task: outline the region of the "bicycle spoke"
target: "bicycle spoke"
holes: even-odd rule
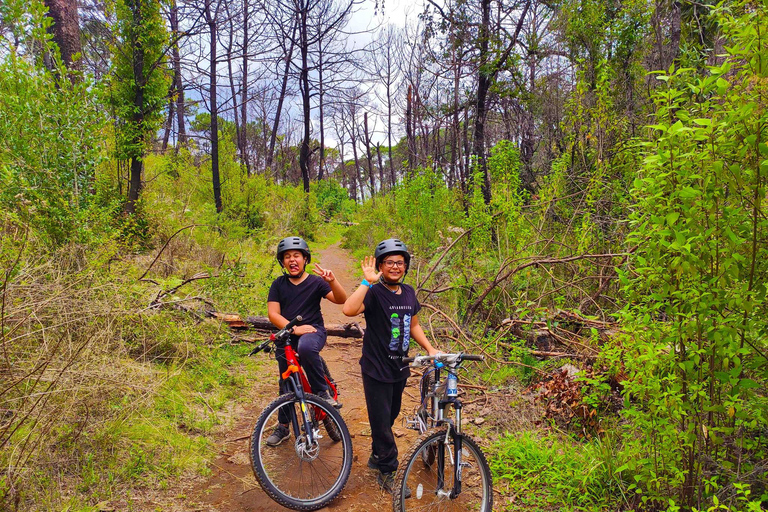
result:
[[[340,441],[333,441],[326,432],[318,431],[319,435],[313,437],[313,442],[308,444],[302,421],[298,441],[292,427],[290,436],[276,446],[270,446],[266,442],[278,423],[278,402],[291,399],[287,395],[277,400],[271,410],[267,408],[260,419],[254,434],[251,447],[255,473],[263,487],[273,498],[282,503],[280,497],[285,497],[288,501],[302,503],[321,504],[328,501],[340,492],[346,482],[351,464],[351,444],[348,437]],[[348,434],[345,426],[325,406],[317,404],[318,398],[307,398],[307,405],[315,410],[319,408],[328,416],[339,433]],[[301,420],[301,410],[297,402],[290,402],[281,409],[291,417],[297,416]]]
[[[401,492],[403,484],[411,490],[411,498],[405,499],[402,494],[395,497],[396,510],[418,511],[423,510],[453,512],[489,512],[491,500],[491,477],[483,456],[474,443],[466,439],[462,452],[462,473],[461,492],[456,498],[451,498],[455,477],[453,451],[444,446],[445,430],[436,430],[421,437],[408,453],[403,463],[404,467],[398,476],[402,480],[398,482]],[[425,453],[437,453],[440,449],[444,450],[445,456],[442,470],[444,482],[442,488],[438,488],[440,456],[425,457]],[[432,463],[426,463],[424,459],[431,459]]]

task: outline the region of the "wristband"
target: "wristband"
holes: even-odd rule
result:
[[[361,284],[362,285],[369,286],[367,287],[371,288],[374,286],[365,279],[362,279]]]

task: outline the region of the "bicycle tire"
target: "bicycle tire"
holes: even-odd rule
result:
[[[333,419],[329,416],[325,416],[325,417],[322,421],[325,429],[329,436],[332,440],[338,442],[343,439],[343,434]]]
[[[314,418],[312,427],[319,436],[310,450],[301,451],[303,446],[303,431],[298,438],[292,428],[289,437],[276,446],[268,446],[265,441],[278,422],[278,411],[284,407],[293,409],[299,420],[299,425],[302,430],[301,405],[295,394],[289,393],[279,397],[267,406],[260,415],[251,436],[249,453],[253,472],[262,489],[276,502],[291,509],[307,511],[319,509],[331,502],[341,493],[349,477],[353,458],[351,438],[347,427],[339,412],[323,399],[315,395],[305,394],[304,404],[311,410],[320,409],[339,432],[340,440],[335,442],[329,432],[328,439],[319,432]]]
[[[424,510],[491,512],[493,504],[492,476],[486,458],[479,446],[471,437],[464,435],[462,445],[462,492],[453,500],[448,495],[453,487],[454,474],[453,467],[453,434],[449,434],[449,450],[444,444],[447,426],[442,426],[428,431],[420,436],[404,456],[396,478],[396,485],[393,495],[393,511],[398,512],[412,511],[417,509]],[[440,464],[440,450],[444,455],[443,461],[444,483],[442,494],[437,494],[437,474]],[[437,455],[434,463],[429,466],[422,464],[422,451],[435,447]],[[406,489],[411,490],[411,497],[406,499]]]
[[[335,385],[335,381],[331,375],[329,368],[326,362],[322,356],[319,356],[320,358],[322,369],[325,375],[328,379],[330,381]]]

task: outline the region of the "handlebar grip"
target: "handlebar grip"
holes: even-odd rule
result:
[[[249,356],[250,356],[254,355],[263,350],[267,349],[269,344],[269,341],[267,341],[263,343],[254,348],[249,354]]]
[[[283,329],[284,330],[289,330],[297,324],[297,323],[302,321],[303,319],[301,315],[298,315],[286,325]]]
[[[406,358],[402,358],[402,362],[408,364],[413,363],[411,362],[415,361],[415,357],[404,357]]]
[[[483,361],[486,357],[483,355],[463,354],[465,355],[462,355],[462,360],[471,361]]]

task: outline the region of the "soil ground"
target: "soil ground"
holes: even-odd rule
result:
[[[252,473],[248,453],[248,439],[261,410],[277,396],[277,366],[275,362],[273,375],[264,375],[259,379],[254,379],[251,405],[238,411],[230,429],[219,436],[220,455],[213,462],[211,476],[205,481],[199,481],[186,495],[184,510],[212,512],[244,512],[289,510],[271,500],[260,488]],[[380,490],[376,482],[376,473],[367,467],[371,440],[366,407],[363,395],[359,360],[361,353],[362,340],[329,337],[322,354],[340,388],[339,400],[343,403],[342,414],[352,436],[354,458],[350,477],[341,496],[323,510],[353,511],[391,511],[391,496]],[[324,268],[330,268],[350,294],[359,280],[359,269],[347,252],[335,245],[321,252],[317,258]],[[411,414],[418,402],[417,378],[411,378],[405,392],[403,411],[394,428],[400,454],[404,453],[417,436],[415,431],[403,427],[400,422],[404,414]],[[344,316],[340,306],[323,299],[322,307],[325,323],[346,323],[351,320]],[[357,321],[363,325],[362,315]]]

